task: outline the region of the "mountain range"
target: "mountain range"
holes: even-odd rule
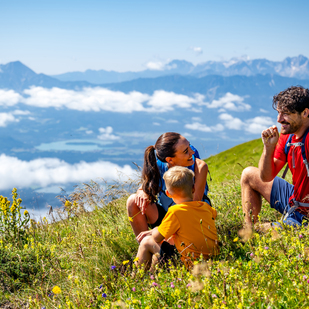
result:
[[[273,74],[285,77],[291,77],[301,79],[309,79],[309,59],[302,55],[295,57],[288,57],[281,61],[272,61],[265,59],[256,59],[252,60],[241,58],[233,58],[228,61],[209,61],[195,65],[185,60],[173,60],[161,66],[159,70],[149,69],[137,72],[120,72],[101,70],[87,70],[84,72],[70,72],[52,76],[62,81],[86,81],[94,84],[115,83],[132,80],[140,78],[152,78],[169,75],[187,75],[195,77],[202,77],[210,75],[216,75],[229,76],[238,75],[251,76],[259,74]]]

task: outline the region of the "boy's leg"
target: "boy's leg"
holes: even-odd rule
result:
[[[135,266],[139,266],[144,265],[147,270],[150,266],[151,266],[153,258],[154,255],[158,253],[159,255],[160,251],[160,244],[156,243],[152,236],[146,236],[141,242],[138,250],[137,257],[138,259]]]
[[[243,172],[241,178],[242,205],[245,216],[245,223],[248,227],[252,227],[252,222],[257,222],[258,216],[261,210],[262,201],[260,196],[263,196],[270,204],[271,188],[272,190],[273,181],[269,182],[263,182],[260,178],[259,168],[253,167],[247,167]]]

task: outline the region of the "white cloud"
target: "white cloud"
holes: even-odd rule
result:
[[[91,130],[86,130],[85,133],[88,134],[92,134],[94,132]]]
[[[239,130],[241,130],[243,128],[244,124],[239,118],[235,118],[228,114],[224,113],[219,115],[219,119],[223,120],[225,122],[225,126],[230,129]]]
[[[241,97],[228,92],[222,97],[218,100],[214,100],[210,103],[205,103],[205,105],[209,108],[220,108],[219,112],[220,111],[228,110],[237,111],[243,111],[250,110],[251,106],[250,105],[243,102],[244,98]]]
[[[5,127],[11,122],[19,122],[19,120],[15,118],[13,114],[11,113],[0,113],[0,127]]]
[[[205,132],[216,132],[224,130],[224,126],[222,124],[218,124],[215,126],[210,126],[210,127],[204,124],[202,124],[198,122],[195,122],[191,124],[187,124],[186,123],[185,128],[189,129],[194,130]]]
[[[6,90],[0,89],[0,106],[13,106],[15,105],[23,99],[23,97],[19,94],[17,93],[13,90]]]
[[[112,134],[113,130],[114,129],[110,126],[105,127],[107,128],[99,128],[99,132],[101,133],[98,137],[98,139],[103,140],[116,140],[120,138],[119,136],[116,136]]]
[[[190,49],[194,51],[196,54],[197,55],[201,55],[203,52],[202,48],[200,47],[190,47]]]
[[[261,108],[260,111],[260,112],[264,113],[268,113],[270,112],[266,110]]]
[[[219,115],[219,119],[223,120],[226,127],[233,130],[243,130],[249,133],[255,134],[259,134],[266,128],[272,125],[273,124],[273,120],[269,117],[257,117],[249,119],[243,121],[238,118],[237,118],[225,113],[226,114],[223,114]]]
[[[193,110],[193,105],[204,106],[204,96],[200,94],[196,94],[192,97],[171,92],[160,90],[155,91],[152,96],[134,91],[127,94],[119,91],[113,91],[103,88],[98,87],[94,88],[85,88],[80,91],[69,90],[57,88],[48,89],[40,87],[33,87],[24,91],[24,93],[29,96],[23,99],[23,103],[33,106],[40,107],[53,107],[57,109],[65,108],[82,111],[107,111],[123,113],[129,113],[139,111],[157,113],[175,110],[173,108],[185,108]]]
[[[263,130],[269,127],[274,124],[274,121],[270,118],[272,117],[256,117],[252,119],[248,119],[246,122],[246,131],[250,133],[256,134],[260,134]]]
[[[29,96],[22,101],[28,105],[39,107],[54,107],[58,109],[65,108],[82,111],[105,111],[129,113],[136,111],[142,111],[145,109],[142,103],[149,100],[149,95],[140,93],[135,91],[131,92],[128,94],[118,91],[113,91],[103,88],[98,87],[94,88],[85,88],[80,91],[69,90],[57,88],[48,89],[40,87],[32,87],[23,92]]]
[[[187,95],[176,94],[173,92],[168,92],[161,90],[156,90],[153,95],[148,102],[147,105],[151,106],[151,109],[149,111],[165,112],[174,110],[174,107],[185,108],[189,109],[194,104],[198,104],[198,105],[203,103],[204,96],[200,95],[201,94],[196,94],[194,98],[186,96]]]
[[[0,190],[11,189],[14,187],[20,188],[35,187],[35,186],[42,187],[59,184],[74,183],[78,183],[90,181],[91,179],[95,180],[99,178],[109,181],[119,179],[119,172],[125,177],[135,177],[135,172],[128,164],[122,167],[110,162],[99,161],[90,163],[82,162],[75,164],[70,164],[57,158],[42,158],[29,161],[22,161],[15,157],[6,156],[4,153],[0,157]]]
[[[27,115],[31,114],[31,112],[26,110],[22,111],[24,110],[16,110],[12,112],[12,114],[17,115]]]
[[[164,70],[165,66],[165,64],[160,61],[154,62],[155,61],[151,61],[146,64],[146,68],[150,70],[157,70],[159,71]]]
[[[179,123],[179,121],[174,119],[169,119],[165,121],[167,122],[165,123]]]
[[[153,122],[153,125],[157,126],[161,126],[161,124],[157,122]]]

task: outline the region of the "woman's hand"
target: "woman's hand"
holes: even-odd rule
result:
[[[144,215],[147,207],[148,206],[150,202],[148,196],[142,189],[138,189],[138,190],[135,197],[135,202],[137,206],[138,206],[141,211],[142,215]]]
[[[139,243],[141,242],[144,237],[152,235],[153,230],[152,232],[152,230],[147,230],[149,231],[144,231],[139,234],[136,238]]]

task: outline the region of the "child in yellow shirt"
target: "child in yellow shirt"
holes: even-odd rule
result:
[[[188,266],[192,260],[199,258],[202,253],[205,258],[218,253],[217,237],[217,233],[215,225],[215,219],[217,214],[215,209],[205,202],[197,201],[193,201],[194,185],[194,173],[186,167],[176,166],[169,169],[163,176],[167,188],[166,194],[173,199],[176,205],[170,207],[160,226],[150,231],[140,233],[137,238],[140,243],[137,255],[138,258],[137,265],[145,265],[146,269],[150,267],[151,263],[155,264],[159,260],[155,257],[160,253],[161,258],[166,258],[166,253],[171,251],[168,255],[173,253],[173,250],[167,242],[160,243],[165,239],[173,238],[177,251],[180,253],[182,261]]]

